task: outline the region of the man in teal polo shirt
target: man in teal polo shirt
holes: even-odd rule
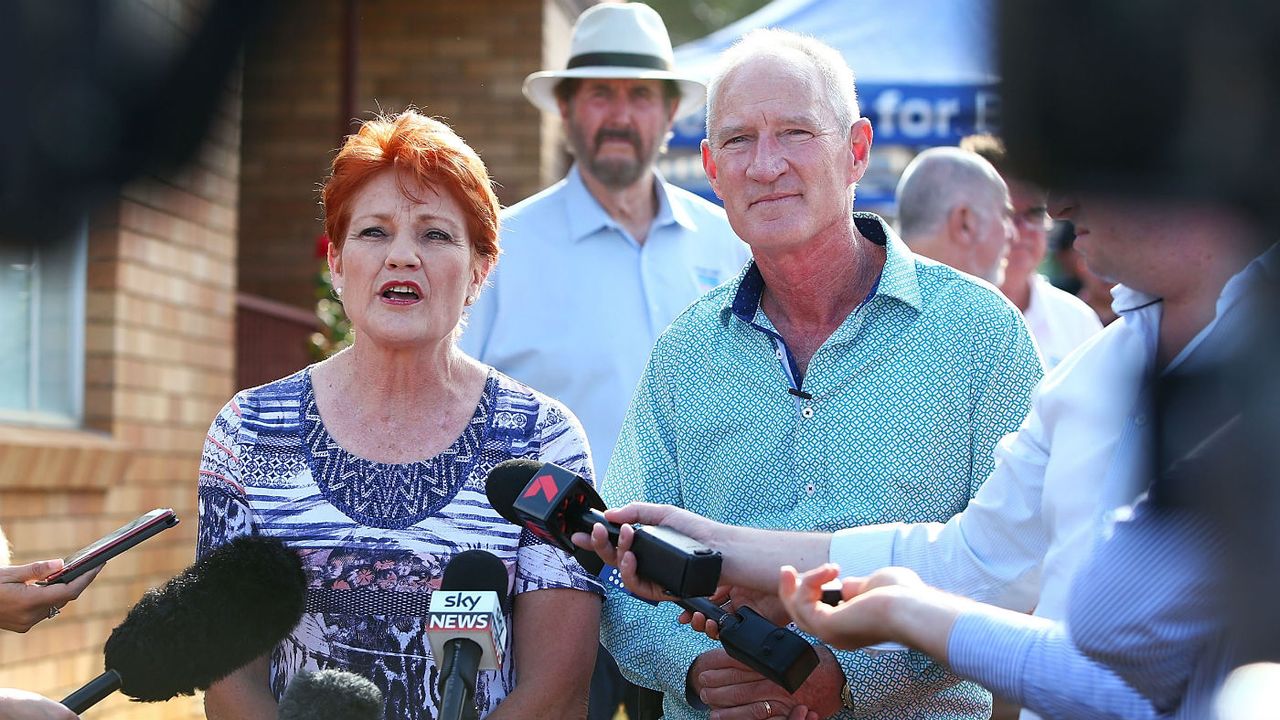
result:
[[[703,165],[736,233],[748,243],[755,258],[740,275],[690,306],[659,339],[629,409],[602,491],[610,506],[638,500],[679,505],[722,522],[771,528],[826,531],[888,521],[945,520],[963,509],[991,469],[995,442],[1016,429],[1028,410],[1030,393],[1042,372],[1033,342],[1016,308],[991,288],[945,266],[917,260],[878,216],[853,211],[853,188],[867,168],[872,135],[869,121],[858,116],[852,73],[837,52],[817,41],[773,29],[754,32],[726,53],[711,85]],[[794,696],[765,681],[755,682],[710,639],[674,624],[671,608],[648,605],[619,591],[611,591],[604,609],[602,639],[631,680],[664,691],[667,720],[707,717],[708,709],[723,709],[726,717],[786,717],[793,706],[803,704],[822,717],[986,718],[991,696],[916,652],[835,652],[817,642],[821,665]]]

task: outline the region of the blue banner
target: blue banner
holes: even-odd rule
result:
[[[920,85],[900,84],[886,85],[866,84],[859,87],[859,104],[863,115],[871,119],[874,135],[873,144],[887,143],[921,147],[957,144],[964,136],[977,133],[998,133],[1000,105],[995,85]],[[697,148],[704,136],[705,115],[699,111],[676,122],[670,146],[675,147]]]

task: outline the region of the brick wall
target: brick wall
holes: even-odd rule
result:
[[[355,115],[363,120],[378,110],[398,111],[411,104],[446,120],[481,154],[498,185],[501,202],[511,205],[554,180],[542,175],[543,144],[556,140],[546,132],[538,113],[519,91],[524,76],[544,66],[544,12],[564,14],[558,0],[471,0],[467,2],[423,2],[419,0],[360,0]],[[240,291],[308,309],[314,304],[314,240],[322,230],[317,188],[340,141],[344,3],[340,0],[283,0],[274,21],[246,54],[245,67],[241,217]],[[569,22],[560,22],[559,32],[567,33]]]
[[[314,296],[314,239],[321,230],[316,188],[340,139],[341,0],[281,0],[278,14],[245,53],[243,82],[230,87],[206,145],[187,169],[131,184],[89,217],[85,344],[85,427],[70,431],[0,425],[0,521],[10,536],[16,563],[65,555],[154,507],[174,507],[183,523],[111,562],[80,600],[23,636],[0,631],[0,684],[60,698],[102,670],[101,644],[139,597],[191,562],[194,548],[197,467],[204,434],[213,416],[235,389],[235,304],[238,289],[307,310]],[[546,171],[545,148],[559,140],[519,92],[523,76],[544,66],[549,46],[544,27],[566,34],[574,8],[563,0],[474,0],[464,4],[413,0],[361,0],[357,115],[411,104],[448,119],[487,161],[504,203],[514,203],[556,178]],[[92,709],[88,718],[202,718],[198,697],[142,706],[116,695]],[[134,0],[153,12],[160,32],[182,34],[193,24],[202,0]]]
[[[90,217],[85,338],[85,428],[71,432],[0,425],[0,519],[13,545],[15,564],[65,555],[155,507],[174,507],[182,524],[111,561],[87,591],[55,620],[42,622],[24,636],[0,631],[0,686],[24,688],[58,699],[102,671],[102,646],[110,632],[147,588],[159,585],[193,560],[196,519],[196,481],[200,449],[210,420],[232,393],[234,300],[241,105],[238,77],[229,89],[204,148],[186,169],[130,184]],[[140,706],[116,694],[85,715],[94,718],[203,718],[198,697]],[[202,3],[179,0],[147,0],[145,4],[168,32],[185,33]]]

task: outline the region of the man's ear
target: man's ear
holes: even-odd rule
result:
[[[947,213],[947,226],[949,239],[954,243],[966,246],[971,245],[974,235],[974,224],[975,218],[971,209],[966,203],[961,203],[952,207]]]
[[[850,126],[849,139],[849,146],[852,163],[853,180],[855,183],[861,180],[869,166],[870,154],[874,132],[869,120],[864,117],[860,117]]]
[[[724,198],[718,187],[718,169],[712,156],[708,139],[703,139],[700,146],[701,156],[703,167],[708,181],[716,195],[723,200]]]

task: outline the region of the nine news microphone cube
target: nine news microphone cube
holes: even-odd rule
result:
[[[482,654],[479,670],[493,670],[501,668],[507,636],[507,628],[498,596],[493,591],[434,590],[429,604],[428,631],[433,657],[438,666],[443,660],[445,642],[455,639],[470,639],[482,648]]]
[[[566,508],[570,506],[603,510],[606,506],[592,487],[572,472],[552,464],[544,464],[517,497],[512,506],[514,512],[534,534],[571,554],[577,549],[570,539],[572,532],[566,527],[565,514]]]

